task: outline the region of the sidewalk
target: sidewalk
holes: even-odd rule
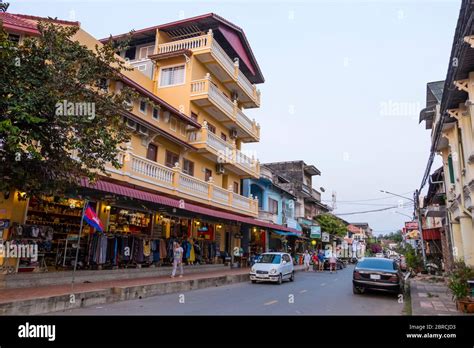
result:
[[[220,271],[186,274],[181,278],[171,278],[167,276],[111,280],[88,283],[76,283],[73,290],[71,285],[54,285],[28,288],[6,289],[0,290],[0,315],[36,315],[101,304],[147,297],[178,292],[194,290],[214,286],[220,286],[249,280],[249,268],[240,269],[227,269]],[[303,270],[303,266],[295,266],[295,271]]]
[[[412,315],[464,315],[456,309],[456,304],[452,300],[450,292],[442,278],[437,279],[434,277],[428,277],[418,278],[418,277],[410,280],[410,287],[412,311]]]

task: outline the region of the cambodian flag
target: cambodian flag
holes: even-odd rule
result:
[[[91,226],[97,230],[101,232],[103,232],[104,228],[103,224],[96,214],[94,210],[88,205],[87,206],[84,215],[84,220]]]

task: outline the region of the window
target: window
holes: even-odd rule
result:
[[[160,109],[158,108],[153,108],[153,111],[152,118],[158,121],[159,121],[160,117]]]
[[[12,43],[14,44],[18,44],[20,40],[20,36],[15,34],[8,34],[8,40]]]
[[[171,117],[170,120],[170,128],[172,131],[176,131],[177,129],[177,124],[178,122],[176,118],[175,117]]]
[[[127,50],[126,50],[125,54],[125,58],[128,58],[130,60],[135,60],[136,54],[136,47],[132,47]]]
[[[216,134],[216,127],[210,123],[208,121],[207,126],[208,130],[213,133]]]
[[[184,83],[185,75],[185,65],[180,65],[182,66],[178,66],[169,68],[165,68],[161,69],[160,86],[161,87],[169,86],[174,85],[179,85]]]
[[[281,263],[281,255],[277,254],[263,254],[257,263],[279,264]]]
[[[143,100],[141,100],[140,103],[139,108],[140,112],[146,114],[147,110],[147,102]]]
[[[225,135],[222,131],[221,133],[221,139],[225,141],[227,141],[227,138],[226,133]]]
[[[170,151],[167,150],[166,153],[166,160],[165,165],[168,167],[173,168],[175,165],[175,163],[179,163],[179,155]]]
[[[233,192],[237,194],[239,194],[239,183],[237,182],[233,182]]]
[[[148,159],[156,162],[157,158],[157,153],[158,149],[156,145],[152,144],[149,144],[148,146],[146,158]]]
[[[198,121],[198,117],[196,113],[192,112],[191,113],[191,117],[193,120],[197,122]]]
[[[186,136],[186,124],[182,122],[180,122],[180,134],[184,136]]]
[[[139,59],[146,59],[148,56],[149,55],[153,54],[154,48],[154,46],[147,46],[145,47],[141,47],[139,51]]]
[[[182,168],[183,173],[185,173],[191,176],[194,176],[194,162],[191,161],[186,159],[183,159],[183,170]]]
[[[209,180],[212,176],[212,172],[211,170],[206,168],[205,171],[205,180],[206,182],[209,181]]]
[[[278,201],[275,200],[271,198],[269,198],[268,201],[268,208],[269,212],[274,214],[278,214]]]

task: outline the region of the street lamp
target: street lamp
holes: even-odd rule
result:
[[[390,192],[384,190],[380,190],[380,192],[384,193],[403,198],[409,200],[414,203],[414,210],[418,212],[418,223],[420,235],[420,240],[421,240],[423,263],[425,267],[426,265],[426,255],[424,241],[423,237],[423,233],[421,217],[421,209],[418,204],[419,199],[418,201],[419,193],[417,189],[414,193],[414,198],[410,198]]]

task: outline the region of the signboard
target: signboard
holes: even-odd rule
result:
[[[418,229],[418,222],[414,221],[408,221],[410,222],[405,222],[405,228],[408,230],[413,230]]]
[[[321,228],[320,226],[312,225],[311,228],[310,234],[310,238],[321,238]]]
[[[322,242],[329,242],[329,233],[325,232],[323,232],[322,235]]]

